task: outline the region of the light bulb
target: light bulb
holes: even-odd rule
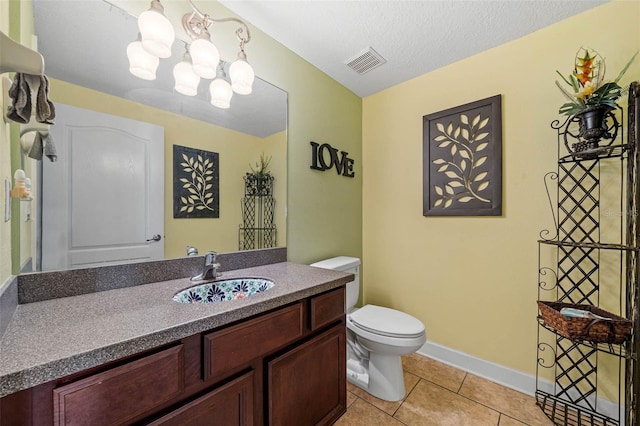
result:
[[[241,51],[237,60],[232,63],[229,69],[229,74],[233,91],[239,94],[244,95],[250,94],[252,91],[252,86],[255,76],[255,74],[252,68],[246,60],[246,55]]]
[[[129,61],[129,70],[134,76],[146,80],[156,80],[156,71],[159,64],[159,58],[151,54],[144,49],[140,40],[136,40],[128,45],[127,50],[127,54]]]
[[[208,38],[209,37],[204,37],[198,39],[191,43],[189,50],[192,58],[193,71],[200,77],[210,79],[216,77],[216,69],[220,60],[220,56],[218,50]]]
[[[210,85],[211,104],[219,108],[226,109],[230,107],[230,101],[233,95],[233,90],[232,92],[231,85],[224,79],[219,77],[214,79]]]
[[[197,89],[199,84],[200,78],[193,70],[189,54],[187,53],[182,61],[175,65],[173,72],[175,83],[174,87],[177,92],[189,96],[195,96],[197,93]]]
[[[142,45],[148,52],[157,57],[162,58],[167,58],[171,56],[171,46],[175,38],[175,32],[170,22],[163,13],[164,9],[158,0],[152,0],[151,5],[149,9],[141,13],[138,19],[138,25],[141,36]]]

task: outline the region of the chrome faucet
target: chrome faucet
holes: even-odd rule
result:
[[[191,281],[197,281],[214,280],[222,274],[218,272],[218,268],[221,266],[220,263],[216,263],[217,253],[210,250],[205,256],[205,261],[204,265],[203,272],[195,276],[191,277]]]

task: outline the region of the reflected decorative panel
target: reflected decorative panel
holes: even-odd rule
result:
[[[423,216],[500,216],[502,212],[502,145],[501,94],[492,97],[424,116],[423,121]]]
[[[173,202],[174,218],[219,218],[219,168],[218,153],[176,145],[173,145]]]

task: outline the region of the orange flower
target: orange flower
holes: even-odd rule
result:
[[[595,77],[596,68],[594,66],[598,60],[599,54],[595,51],[595,55],[591,55],[588,49],[581,49],[579,50],[584,50],[584,56],[580,57],[580,51],[576,54],[574,74],[575,76],[582,86],[585,86],[587,83],[592,82]]]

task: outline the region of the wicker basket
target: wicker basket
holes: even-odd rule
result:
[[[630,336],[632,325],[631,321],[591,305],[575,304],[555,302],[537,301],[540,312],[545,324],[556,330],[557,333],[567,338],[574,340],[584,340],[599,343],[612,343],[619,344],[625,342]],[[609,319],[608,320],[576,317],[568,317],[561,314],[560,310],[565,307],[574,308],[584,310]]]

